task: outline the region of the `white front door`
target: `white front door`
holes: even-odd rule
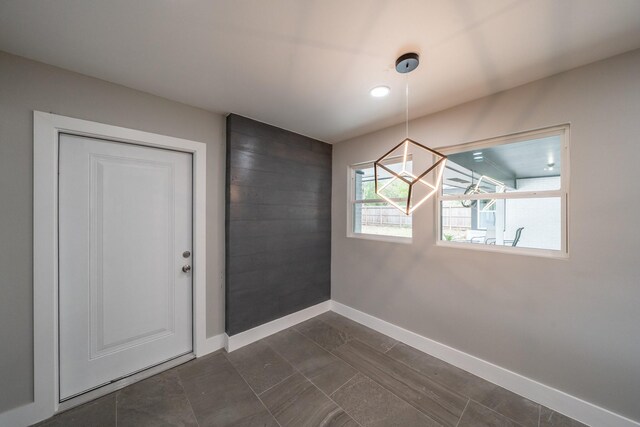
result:
[[[183,271],[183,266],[191,265],[192,235],[192,154],[77,136],[61,134],[59,144],[59,344],[60,400],[66,399],[192,351],[192,273]]]

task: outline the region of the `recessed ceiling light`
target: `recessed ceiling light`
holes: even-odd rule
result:
[[[479,156],[483,154],[482,151],[477,151],[479,152],[474,152],[473,155],[475,156]]]
[[[390,88],[387,86],[376,86],[370,90],[370,95],[377,98],[387,96],[390,92]]]

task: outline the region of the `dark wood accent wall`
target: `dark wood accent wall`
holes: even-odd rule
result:
[[[236,115],[232,114],[227,117],[226,218],[226,333],[233,335],[329,299],[330,295],[330,267],[331,183],[332,145]]]

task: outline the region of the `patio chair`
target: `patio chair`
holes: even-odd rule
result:
[[[494,244],[496,243],[496,230],[494,224],[489,224],[486,229],[485,236],[480,236],[474,237],[470,239],[471,243],[475,243]]]
[[[514,239],[512,240],[505,240],[504,242],[505,244],[510,243],[512,247],[515,247],[519,241],[521,237],[522,231],[524,228],[525,227],[521,227],[516,230]]]

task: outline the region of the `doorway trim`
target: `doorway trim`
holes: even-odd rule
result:
[[[33,246],[34,350],[34,400],[29,411],[34,420],[23,420],[33,422],[48,418],[59,410],[58,333],[58,139],[61,132],[77,135],[111,140],[119,142],[191,153],[193,157],[193,277],[193,353],[197,357],[206,353],[206,147],[204,143],[57,115],[34,110],[34,215]]]

